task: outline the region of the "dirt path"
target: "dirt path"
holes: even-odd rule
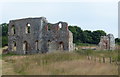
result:
[[[16,75],[16,73],[14,71],[13,67],[11,63],[6,62],[0,58],[0,75]],[[2,50],[7,48],[7,46],[3,48],[0,48],[0,54],[2,54]]]

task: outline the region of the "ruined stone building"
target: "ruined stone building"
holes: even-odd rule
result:
[[[106,36],[101,36],[99,44],[100,49],[105,50],[114,50],[115,48],[115,39],[113,35],[114,34],[109,34]]]
[[[68,30],[68,24],[65,22],[59,22],[55,24],[48,23],[48,22],[45,17],[42,17],[38,18],[28,18],[15,20],[11,20],[9,23],[8,32],[8,48],[9,52],[13,52],[17,54],[24,54],[41,53],[50,52],[59,50],[62,51],[73,51],[74,48],[73,43],[73,37],[72,33]]]

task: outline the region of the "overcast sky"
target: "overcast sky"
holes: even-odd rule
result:
[[[46,17],[49,22],[54,23],[58,22],[59,21],[63,21],[68,22],[69,25],[76,25],[80,27],[84,30],[104,30],[105,32],[114,34],[115,37],[118,37],[118,3],[117,1],[113,1],[105,2],[104,1],[100,2],[99,1],[97,2],[93,0],[94,2],[85,1],[85,2],[66,2],[47,2],[49,1],[43,2],[25,2],[21,1],[15,2],[4,2],[0,3],[0,23],[9,22],[9,20],[24,18],[29,17],[39,17],[43,16]]]

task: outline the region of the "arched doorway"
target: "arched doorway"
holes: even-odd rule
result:
[[[24,55],[25,54],[27,54],[28,49],[28,45],[27,41],[24,41],[23,46]]]
[[[38,40],[36,40],[35,43],[35,49],[38,50],[39,50],[38,44]]]
[[[64,50],[64,43],[63,42],[59,42],[59,49],[60,51]]]
[[[108,49],[108,44],[107,40],[104,40],[104,49]]]
[[[12,51],[16,51],[16,42],[14,40],[12,46]]]
[[[50,47],[51,41],[49,39],[47,43],[48,51],[52,50],[51,49],[51,45]]]

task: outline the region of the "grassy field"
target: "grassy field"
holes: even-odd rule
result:
[[[87,57],[88,55],[93,56],[101,57],[105,56],[107,57],[112,56],[112,58],[116,59],[117,53],[117,51],[109,52],[111,51],[101,51],[85,50],[80,50],[79,48],[79,50],[72,52],[58,52],[43,54],[25,55],[13,55],[9,54],[7,55],[3,55],[2,59],[2,63],[3,67],[2,70],[2,74],[7,75],[117,75],[118,73],[118,67],[116,63],[107,63],[97,62],[93,60],[88,60]]]

